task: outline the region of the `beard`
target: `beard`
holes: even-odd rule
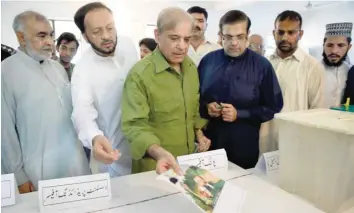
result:
[[[332,62],[328,60],[327,56],[323,50],[323,55],[322,53],[324,63],[328,66],[331,67],[338,67],[342,65],[345,60],[346,60],[348,51],[344,54],[342,58],[339,58],[341,59],[337,62]]]
[[[115,42],[112,40],[105,40],[101,42],[101,44],[107,42],[112,42],[113,44],[113,48],[110,50],[105,50],[97,46],[87,38],[87,40],[88,42],[95,51],[103,55],[109,55],[116,51],[115,50],[117,45],[117,35],[116,38]]]
[[[41,50],[38,52],[33,50],[33,49],[30,43],[25,39],[26,44],[25,49],[24,47],[26,53],[34,60],[37,61],[42,61],[50,59],[52,56],[52,50],[50,49],[45,49]]]
[[[293,45],[286,41],[281,41],[277,43],[277,47],[281,52],[285,53],[289,53],[293,52],[296,48],[296,46],[294,47]]]

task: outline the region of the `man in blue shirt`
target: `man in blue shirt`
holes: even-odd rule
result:
[[[272,119],[275,113],[279,112],[283,106],[283,100],[281,90],[274,71],[269,61],[262,56],[247,48],[247,42],[251,21],[243,11],[233,10],[226,13],[221,19],[219,24],[220,32],[222,37],[223,49],[207,54],[202,60],[198,68],[200,81],[200,113],[203,118],[209,119],[209,123],[206,129],[206,136],[212,140],[211,149],[217,149],[224,148],[230,161],[246,169],[254,167],[257,162],[259,154],[259,131],[261,123],[265,122]]]

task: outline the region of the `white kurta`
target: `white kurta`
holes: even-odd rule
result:
[[[121,97],[125,79],[130,69],[138,60],[138,54],[133,43],[129,38],[123,37],[118,37],[118,42],[114,57],[102,57],[96,54],[92,48],[89,48],[81,57],[74,69],[71,81],[72,84],[73,110],[72,118],[80,139],[85,147],[92,148],[92,139],[97,135],[103,135],[110,140],[114,149],[119,149],[122,154],[119,160],[110,165],[99,164],[99,172],[109,172],[112,177],[130,174],[132,161],[128,142],[123,135],[121,131]]]
[[[2,88],[1,115],[2,122],[1,129],[1,143],[2,165],[8,173],[14,173],[19,186],[28,181],[32,182],[37,189],[38,180],[45,180],[90,174],[87,158],[84,153],[83,147],[79,141],[71,120],[72,104],[70,90],[70,85],[65,70],[58,62],[51,60],[46,60],[41,64],[30,57],[19,49],[16,54],[3,61],[1,67],[1,84]]]
[[[347,76],[350,67],[345,61],[341,66],[337,67],[333,67],[327,66],[323,61],[323,64],[325,68],[326,77],[325,94],[325,106],[329,108],[330,107],[332,107],[339,106],[341,102],[346,84]]]
[[[188,56],[192,59],[196,66],[198,66],[201,60],[204,56],[210,52],[217,50],[222,48],[219,44],[210,42],[208,41],[206,41],[203,43],[195,50],[192,45],[190,45],[188,53]]]
[[[282,112],[287,112],[305,110],[324,107],[324,98],[325,74],[323,65],[313,57],[307,54],[302,49],[298,48],[293,55],[283,59],[281,58],[275,53],[268,58],[270,61],[275,71],[282,91],[284,104]],[[278,148],[277,135],[278,128],[277,123],[273,120],[262,124],[260,131],[260,153],[276,150]]]
[[[324,107],[324,94],[325,82],[324,78],[325,74],[323,65],[313,57],[307,54],[302,49],[298,48],[293,55],[282,60],[276,53],[270,56],[269,59],[276,73],[282,91],[284,102],[284,106],[281,112],[286,112],[304,110]]]

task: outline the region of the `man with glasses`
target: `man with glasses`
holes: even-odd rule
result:
[[[264,48],[264,41],[262,37],[263,36],[261,36],[257,34],[254,34],[249,37],[249,48],[259,54],[263,56],[264,56],[265,51]]]
[[[275,20],[275,28],[273,32],[277,47],[276,52],[269,57],[269,59],[275,70],[282,90],[284,101],[284,106],[282,111],[288,112],[289,111],[305,110],[315,108],[323,107],[324,103],[324,66],[314,58],[306,53],[298,47],[298,43],[303,36],[302,23],[302,18],[299,13],[292,11],[285,11],[280,13]]]
[[[224,148],[230,161],[246,169],[255,167],[259,154],[259,132],[261,123],[265,122],[272,119],[274,115],[282,109],[283,103],[281,92],[277,79],[271,64],[267,59],[252,51],[247,48],[247,43],[251,22],[247,15],[241,11],[233,10],[226,13],[221,19],[219,24],[220,32],[222,36],[223,49],[207,54],[202,60],[198,68],[200,81],[200,113],[202,117],[210,120],[206,129],[206,136],[212,140],[211,149],[217,149]]]

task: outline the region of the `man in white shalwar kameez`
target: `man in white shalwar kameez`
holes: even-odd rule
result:
[[[276,18],[274,24],[273,36],[276,42],[277,48],[274,54],[270,55],[268,59],[271,63],[275,71],[283,94],[284,105],[281,112],[287,112],[305,110],[324,107],[324,68],[322,64],[313,57],[304,52],[298,45],[303,35],[302,24],[302,18],[300,14],[295,11],[286,10],[279,14]],[[276,122],[271,121],[267,127],[269,132],[268,138],[269,142],[266,149],[270,151],[276,150],[278,146],[277,141],[277,127]]]
[[[72,78],[73,113],[72,118],[80,139],[85,147],[92,149],[93,159],[91,157],[91,164],[92,172],[97,173],[109,172],[111,177],[126,175],[131,173],[131,168],[132,160],[128,142],[121,132],[121,97],[125,79],[130,69],[138,60],[138,53],[132,41],[125,37],[121,36],[117,36],[113,15],[110,9],[101,3],[96,2],[87,4],[80,8],[75,15],[74,20],[85,39],[92,46],[82,56],[75,66]]]
[[[20,46],[17,53],[3,61],[1,67],[1,120],[1,145],[2,165],[7,173],[14,173],[21,194],[37,190],[38,180],[45,180],[90,174],[87,158],[79,141],[70,117],[72,110],[72,105],[70,91],[70,84],[64,68],[57,62],[50,59],[53,45],[53,31],[47,19],[41,14],[30,11],[26,11],[16,16],[13,23],[13,27],[18,39]]]
[[[326,30],[323,47],[323,58],[322,62],[325,68],[326,77],[325,90],[325,107],[332,107],[339,106],[341,102],[344,90],[346,83],[348,72],[351,66],[346,62],[347,54],[351,47],[351,33],[353,25],[354,24],[345,22],[343,23],[334,23],[326,25]]]

